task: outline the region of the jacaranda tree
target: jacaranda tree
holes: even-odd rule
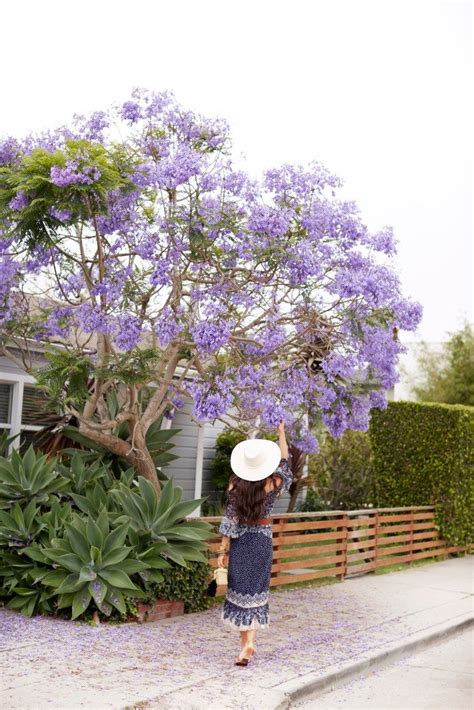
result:
[[[367,429],[370,408],[386,406],[384,391],[395,383],[397,355],[404,349],[397,337],[398,329],[414,330],[421,319],[421,307],[402,296],[399,278],[390,262],[396,248],[390,228],[370,234],[354,204],[338,198],[339,179],[315,162],[306,167],[288,165],[268,170],[258,182],[232,166],[227,124],[182,109],[171,94],[136,90],[128,101],[105,112],[76,117],[69,127],[21,139],[7,138],[0,144],[0,320],[2,353],[29,371],[36,367],[31,344],[46,342],[48,364],[37,374],[41,384],[62,409],[75,415],[84,434],[127,460],[159,489],[155,468],[146,446],[146,433],[153,422],[169,408],[182,406],[187,397],[193,401],[193,416],[200,421],[220,420],[237,427],[252,423],[264,431],[285,420],[295,445],[310,453],[318,448],[309,426],[322,421],[336,437],[348,428]],[[116,436],[117,426],[127,424],[128,438]],[[120,403],[110,414],[108,394]]]

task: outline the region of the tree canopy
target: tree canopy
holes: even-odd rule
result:
[[[311,424],[321,420],[335,437],[348,429],[367,429],[370,408],[386,406],[385,390],[395,383],[397,358],[404,349],[397,336],[398,329],[415,330],[421,318],[421,306],[404,296],[392,261],[397,247],[390,227],[372,234],[363,222],[356,204],[337,196],[342,181],[317,162],[269,168],[258,181],[232,166],[229,130],[225,121],[206,118],[181,107],[171,94],[135,90],[127,102],[87,116],[76,116],[70,125],[24,138],[6,137],[0,144],[0,320],[2,353],[33,372],[32,343],[48,342],[48,364],[39,375],[41,384],[62,409],[74,414],[84,434],[128,459],[144,475],[159,485],[144,437],[152,423],[166,411],[191,400],[196,421],[222,421],[235,427],[251,423],[262,431],[286,421],[293,443],[308,452],[318,450]],[[114,428],[126,421],[130,431],[127,441],[114,435]],[[112,417],[106,400],[110,392],[120,404]]]

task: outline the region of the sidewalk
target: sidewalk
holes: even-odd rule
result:
[[[0,704],[3,710],[57,708],[119,709],[136,706],[164,710],[198,709],[212,707],[246,710],[284,709],[308,692],[338,677],[357,663],[362,671],[374,656],[398,649],[412,642],[423,643],[426,638],[468,622],[472,614],[472,555],[381,575],[368,575],[325,586],[276,591],[270,597],[271,621],[269,629],[260,631],[257,637],[257,654],[247,668],[234,667],[233,659],[238,651],[238,633],[223,627],[219,619],[220,605],[207,611],[145,625],[102,626],[94,628],[84,624],[39,617],[27,619],[12,611],[0,609],[0,649],[2,653]]]

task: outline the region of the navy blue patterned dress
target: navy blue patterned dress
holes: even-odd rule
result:
[[[270,625],[269,610],[269,591],[273,553],[272,524],[255,525],[239,523],[234,505],[229,501],[219,528],[220,533],[230,537],[227,592],[220,618],[226,626],[240,630],[266,628]],[[261,518],[267,518],[272,514],[274,502],[284,491],[288,491],[293,479],[292,473],[287,459],[282,458],[275,472],[283,479],[280,488],[267,492]]]

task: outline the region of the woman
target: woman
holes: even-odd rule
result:
[[[218,566],[225,566],[225,553],[229,551],[228,566],[228,586],[221,617],[225,624],[240,631],[241,653],[236,659],[236,665],[247,665],[255,650],[256,629],[269,627],[269,590],[273,552],[271,516],[274,503],[284,490],[288,490],[293,478],[288,462],[288,449],[283,422],[278,427],[279,443],[258,439],[243,441],[234,448],[231,455],[231,467],[234,474],[229,481],[225,512],[218,531],[223,535],[217,562]]]

